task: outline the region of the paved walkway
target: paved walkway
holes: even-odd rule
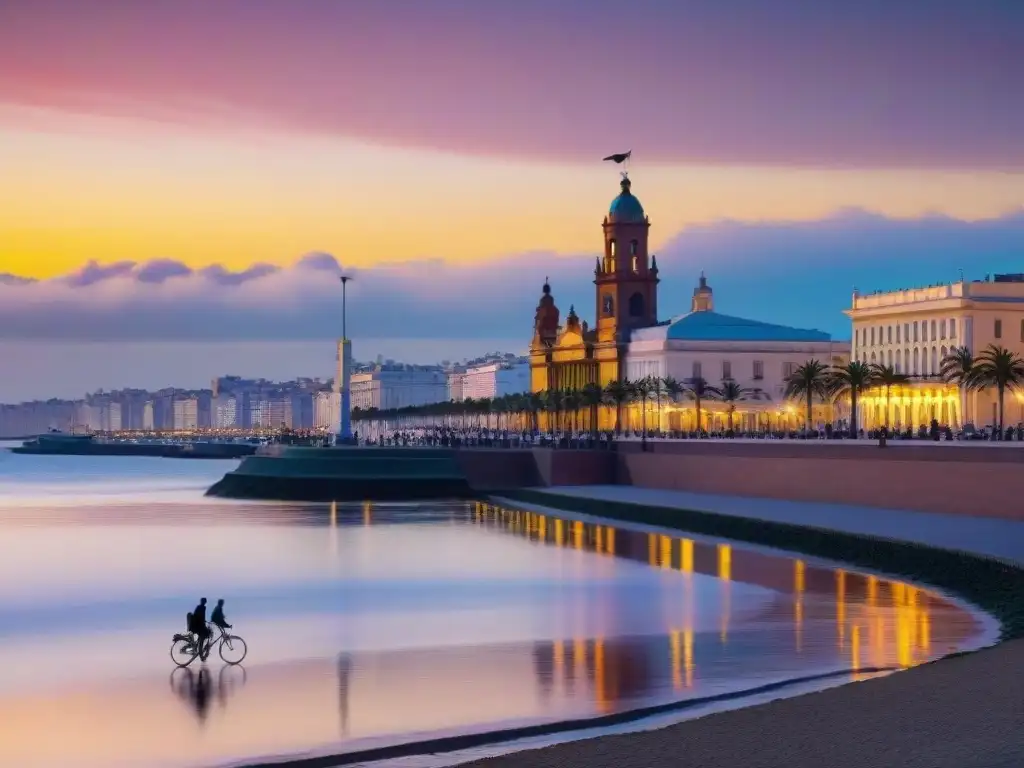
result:
[[[771,499],[703,494],[628,486],[562,486],[543,489],[547,492],[573,496],[705,512],[807,526],[903,541],[983,555],[1024,564],[1024,521],[874,508],[848,505],[784,501]],[[1007,499],[1009,503],[1024,504]]]

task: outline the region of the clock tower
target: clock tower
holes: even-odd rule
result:
[[[595,356],[599,362],[599,382],[603,385],[622,377],[621,366],[632,329],[657,325],[657,285],[659,281],[656,259],[648,253],[648,235],[650,224],[639,201],[631,192],[631,180],[623,172],[620,193],[613,201],[603,223],[604,239],[604,257],[598,259],[595,270],[596,320]]]

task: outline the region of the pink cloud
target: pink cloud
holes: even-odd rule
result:
[[[155,0],[137,4],[40,0],[5,8],[0,17],[0,46],[6,61],[0,72],[0,101],[202,124],[212,121],[348,136],[378,142],[464,152],[591,162],[610,152],[633,148],[640,160],[845,166],[895,166],[1024,169],[1024,102],[1018,92],[1024,65],[1024,6],[1009,3],[906,0],[898,4],[829,2],[737,3],[585,0],[496,2],[375,0],[371,3],[308,2]]]

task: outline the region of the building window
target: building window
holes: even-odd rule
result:
[[[916,320],[913,325],[913,341],[916,342],[919,340],[918,335],[918,326],[919,324]],[[916,372],[916,363],[915,365],[915,374]]]
[[[995,319],[994,324],[994,338],[1001,339],[1002,335],[1002,328],[1001,319]]]
[[[631,258],[631,269],[634,273],[638,272],[638,257],[634,254]]]
[[[610,250],[609,251],[611,257],[615,259],[616,253],[616,239],[611,239],[609,243]]]
[[[937,339],[937,324],[935,320],[931,321],[930,337],[933,342]]]
[[[897,343],[901,343],[901,329],[899,324],[897,324],[896,327],[896,341]]]
[[[919,349],[914,347],[913,354],[913,362],[912,371],[913,375],[918,375],[920,370],[919,363]]]
[[[870,342],[872,346],[875,344],[875,328],[873,327],[871,328],[870,337]]]
[[[722,361],[722,379],[727,380],[732,379],[731,361]]]
[[[886,363],[890,368],[893,364],[893,358],[892,351],[888,350],[886,353]]]
[[[632,295],[629,300],[629,315],[634,318],[642,318],[644,315],[644,296],[638,292]]]
[[[923,321],[921,324],[921,340],[924,342],[928,341],[928,321]]]
[[[783,362],[783,375],[784,379],[788,379],[793,376],[797,367],[797,364],[793,362]]]
[[[760,360],[753,360],[753,380],[762,380],[764,377],[764,363]],[[1024,333],[1024,321],[1022,321],[1022,333]]]
[[[903,336],[904,342],[910,342],[910,326],[908,322],[904,324]]]
[[[904,360],[903,365],[903,371],[909,374],[910,370],[910,349],[905,349],[903,353]]]
[[[1024,342],[1024,319],[1022,319],[1021,322],[1021,341]]]
[[[607,294],[603,297],[602,310],[606,316],[610,316],[614,314],[614,299],[611,294]]]
[[[887,326],[887,343],[890,344],[892,343],[892,326],[890,325],[891,326]]]
[[[630,245],[630,252],[631,256],[636,257],[638,254],[638,242],[636,239],[632,239]]]
[[[692,368],[692,378],[695,380],[702,379],[702,370],[701,363],[698,361],[693,363]]]
[[[946,325],[946,320],[941,320],[939,326],[940,338],[945,340],[947,332]]]
[[[957,334],[956,323],[956,319],[949,319],[949,336],[951,339],[955,339]]]

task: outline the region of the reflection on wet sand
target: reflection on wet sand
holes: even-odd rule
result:
[[[659,593],[666,619],[660,633],[569,637],[546,640],[343,653],[332,658],[250,665],[248,669],[213,666],[177,671],[170,682],[146,677],[92,684],[80,689],[0,697],[0,720],[6,731],[0,747],[0,765],[106,768],[158,765],[209,765],[251,757],[324,750],[340,752],[436,736],[607,714],[682,699],[704,697],[829,670],[858,670],[875,667],[906,667],[933,658],[973,636],[977,629],[974,618],[942,597],[905,583],[819,566],[801,559],[742,549],[723,542],[641,532],[473,502],[437,516],[437,523],[474,526],[494,536],[519,538],[533,546],[565,548],[654,567],[674,588]],[[319,523],[337,537],[340,524],[370,526],[401,524],[400,517],[369,503],[354,511],[333,505]],[[770,589],[774,596],[746,611],[731,609],[745,584]],[[710,626],[696,621],[701,600],[717,600],[718,616]],[[718,591],[699,590],[698,580],[718,579]],[[61,738],[50,738],[54,723],[60,723]]]
[[[476,502],[473,520],[482,525],[557,547],[570,546],[598,554],[645,562],[654,567],[679,571],[683,577],[684,597],[691,616],[696,596],[687,575],[698,574],[714,576],[724,583],[739,582],[768,588],[790,599],[775,601],[770,614],[761,618],[791,622],[794,652],[802,653],[805,622],[823,618],[825,608],[834,612],[835,647],[844,652],[848,635],[857,634],[857,648],[849,650],[849,668],[897,666],[902,669],[932,659],[931,613],[940,612],[948,629],[951,618],[959,629],[944,636],[940,654],[957,645],[977,629],[972,619],[950,602],[929,591],[904,582],[808,564],[805,560],[732,547],[726,543],[711,543],[685,537],[618,529],[604,524],[550,519],[545,515]],[[731,612],[726,604],[721,612],[720,642],[728,643]],[[693,632],[691,627],[672,627],[669,638]],[[571,541],[558,535],[567,524],[572,528]],[[861,647],[861,635],[868,637],[867,648]],[[728,601],[729,591],[724,589],[722,599]]]

